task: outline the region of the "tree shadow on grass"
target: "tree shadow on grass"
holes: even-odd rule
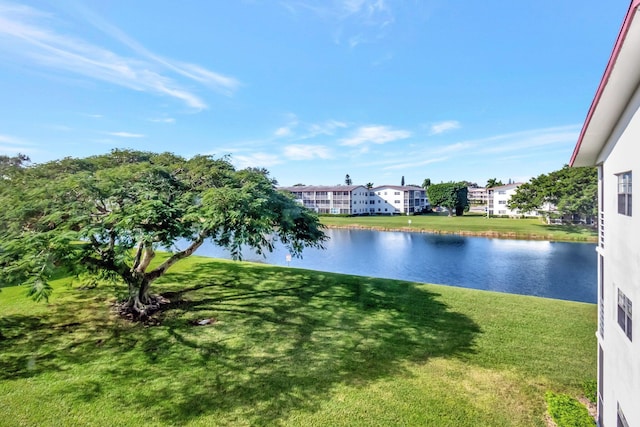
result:
[[[39,345],[48,345],[52,350],[39,355],[50,363],[40,364],[37,371],[12,366],[4,378],[80,366],[104,358],[92,371],[100,373],[101,382],[83,380],[67,386],[66,391],[80,401],[91,401],[116,388],[127,392],[115,393],[114,405],[149,414],[167,424],[180,425],[202,416],[209,416],[219,424],[276,424],[294,410],[314,411],[324,402],[335,388],[341,385],[363,386],[379,379],[408,374],[406,362],[425,362],[431,357],[455,357],[472,351],[480,327],[465,315],[451,311],[432,293],[410,283],[225,262],[203,262],[194,265],[188,273],[168,274],[161,287],[172,302],[160,313],[161,325],[154,327],[124,325],[117,322],[98,327],[95,335],[86,333],[87,324],[72,326],[74,339],[69,340],[64,331],[54,325],[61,313],[53,313],[49,320],[43,321],[28,316],[0,318],[0,327],[8,338],[0,343],[0,350],[17,345],[16,354],[30,353]],[[207,326],[193,326],[193,319],[212,318],[216,322]],[[30,334],[31,340],[20,338],[20,334]],[[53,326],[54,333],[44,332]]]

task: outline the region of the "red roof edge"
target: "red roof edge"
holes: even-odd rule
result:
[[[635,11],[640,5],[640,0],[632,0],[628,11],[626,15],[607,65],[602,78],[590,107],[585,121],[579,136],[579,138],[575,147],[569,163],[572,167],[574,163],[579,151],[587,129],[589,126],[595,110],[599,102],[603,92],[608,82],[611,73],[629,29],[635,15]]]

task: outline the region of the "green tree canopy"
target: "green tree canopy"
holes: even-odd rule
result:
[[[437,206],[447,208],[450,217],[454,211],[458,216],[463,215],[464,210],[469,206],[468,195],[468,190],[466,184],[462,182],[447,182],[449,183],[433,184],[427,187],[427,191],[428,199],[431,206]]]
[[[6,190],[0,192],[0,225],[5,225],[0,231],[0,284],[29,284],[31,295],[36,299],[48,298],[51,290],[47,280],[61,267],[72,273],[121,280],[128,288],[128,300],[123,306],[136,317],[144,317],[156,307],[156,299],[149,292],[151,283],[177,262],[191,255],[207,239],[230,250],[233,258],[240,259],[242,247],[249,247],[260,253],[272,250],[277,239],[286,245],[294,256],[299,256],[306,245],[320,247],[325,237],[316,215],[296,203],[290,195],[276,190],[275,183],[264,169],[237,170],[225,159],[197,156],[188,160],[170,153],[158,154],[115,149],[111,154],[79,159],[67,158],[26,168],[3,183]],[[158,247],[170,251],[170,256],[157,265],[150,264]]]
[[[523,212],[541,211],[546,203],[554,205],[559,215],[578,215],[584,217],[591,217],[597,215],[597,169],[593,167],[579,167],[573,168],[565,165],[562,169],[533,178],[529,182],[519,186],[509,202],[510,209],[518,209]]]
[[[497,180],[496,178],[491,178],[487,180],[486,188],[491,188],[495,187],[502,186],[504,185],[501,180]]]

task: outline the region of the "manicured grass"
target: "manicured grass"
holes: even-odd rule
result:
[[[500,237],[570,241],[583,241],[596,242],[596,230],[587,227],[567,225],[548,225],[539,219],[486,218],[485,216],[470,214],[459,217],[449,217],[445,215],[429,214],[416,216],[378,216],[344,217],[321,216],[321,222],[330,227],[358,227],[388,230],[421,231],[440,233],[454,233]]]
[[[177,265],[154,289],[172,300],[157,326],[134,325],[114,317],[108,308],[114,291],[108,286],[83,291],[60,279],[49,304],[37,304],[24,297],[24,288],[4,288],[0,294],[0,393],[2,400],[1,426],[161,426],[165,425],[214,426],[276,425],[301,426],[544,426],[545,391],[580,396],[583,382],[595,378],[596,309],[593,305],[456,288],[192,257]],[[215,318],[213,325],[194,327],[192,320]]]

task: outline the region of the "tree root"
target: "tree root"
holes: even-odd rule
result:
[[[158,319],[153,318],[153,315],[161,310],[163,305],[165,305],[171,302],[169,300],[159,295],[150,295],[146,303],[141,302],[138,298],[134,298],[121,302],[116,303],[114,306],[114,311],[121,317],[134,322],[142,322],[146,324],[157,324],[159,323]]]

